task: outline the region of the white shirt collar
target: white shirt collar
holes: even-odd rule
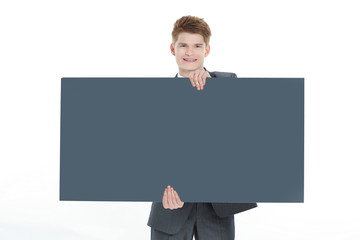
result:
[[[177,74],[178,78],[186,78],[183,76],[179,73]]]

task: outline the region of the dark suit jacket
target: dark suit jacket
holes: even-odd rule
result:
[[[191,209],[194,203],[184,203],[184,206],[181,208],[173,210],[163,208],[162,202],[153,202],[148,222],[148,226],[160,231],[170,234],[174,234],[179,231],[184,224],[189,215]],[[257,207],[257,203],[211,203],[214,209],[216,214],[220,217],[225,217]],[[235,78],[237,77],[235,73],[219,72],[208,72],[212,78]]]

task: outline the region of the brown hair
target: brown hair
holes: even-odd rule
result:
[[[202,35],[207,46],[209,43],[211,32],[210,28],[208,25],[202,18],[200,18],[193,16],[183,16],[183,17],[179,19],[175,22],[174,27],[172,33],[172,39],[174,44],[177,40],[178,36],[182,32],[195,33]]]

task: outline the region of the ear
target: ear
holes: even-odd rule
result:
[[[210,46],[209,44],[206,48],[205,57],[207,57],[210,51]]]
[[[172,55],[176,56],[175,55],[175,50],[173,45],[171,42],[170,47],[170,48]]]

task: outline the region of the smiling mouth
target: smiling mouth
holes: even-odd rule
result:
[[[183,58],[184,61],[189,62],[194,62],[198,60],[196,59],[195,59]]]

